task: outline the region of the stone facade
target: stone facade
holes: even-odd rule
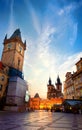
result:
[[[8,89],[6,101],[6,105],[5,109],[15,110],[14,109],[14,108],[18,108],[24,105],[25,103],[25,94],[27,89],[27,85],[25,81],[19,77],[17,76],[15,77],[10,77],[9,80]]]
[[[23,107],[25,102],[25,98],[26,90],[28,90],[26,81],[25,81],[22,73],[24,57],[24,52],[26,49],[26,41],[24,42],[22,42],[21,34],[19,29],[18,29],[12,34],[13,35],[9,38],[8,39],[6,34],[3,44],[4,45],[1,61],[3,65],[9,68],[7,75],[8,77],[6,82],[7,92],[6,89],[3,91],[6,91],[6,101],[4,109],[7,110],[15,110],[17,111]],[[6,73],[2,74],[5,76],[4,74]],[[2,95],[2,90],[1,93]]]
[[[82,58],[80,58],[80,59],[76,64],[76,69],[77,71],[73,74],[73,78],[75,91],[75,95],[74,95],[76,99],[77,99],[81,98],[82,100]]]
[[[72,98],[77,99],[82,99],[82,58],[80,58],[80,59],[76,64],[76,71],[75,73],[74,71],[72,75],[71,72],[67,72],[66,77],[66,79],[64,83],[64,95],[66,99],[74,99]]]
[[[49,99],[59,97],[63,97],[62,90],[62,84],[60,80],[59,75],[57,78],[57,82],[55,83],[56,87],[52,84],[51,78],[49,78],[49,82],[47,86],[48,89],[47,94],[47,98]]]
[[[67,72],[66,75],[66,79],[64,85],[64,98],[67,99],[73,99],[74,97],[75,92],[73,79],[72,78],[73,74],[72,76],[71,72]]]
[[[50,110],[54,103],[55,104],[63,104],[61,103],[65,100],[62,98],[56,98],[46,99],[42,99],[39,97],[35,98],[30,98],[30,102],[29,103],[30,109],[35,110],[43,109],[46,110]]]
[[[20,71],[22,71],[23,65],[24,56],[24,52],[26,48],[26,43],[23,43],[20,37],[14,36],[16,37],[12,37],[11,39],[11,36],[8,40],[7,37],[4,39],[4,44],[3,42],[4,46],[4,47],[2,55],[2,60],[1,58],[2,63],[10,67],[12,67]],[[17,33],[15,32],[19,30],[17,30],[13,33]]]

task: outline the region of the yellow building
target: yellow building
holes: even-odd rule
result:
[[[38,97],[36,98],[30,98],[30,104],[29,102],[30,108],[30,109],[37,110],[41,109],[40,108],[40,100],[42,100]]]
[[[73,99],[75,94],[74,83],[73,81],[71,72],[67,72],[66,75],[66,79],[64,83],[64,98],[67,99]]]
[[[64,97],[67,99],[74,99],[72,98],[77,99],[81,99],[82,97],[82,58],[80,58],[80,60],[75,64],[76,66],[76,73],[75,71],[72,75],[71,72],[67,72],[66,75],[66,79],[64,83]]]
[[[77,71],[73,74],[73,78],[75,91],[75,98],[77,99],[82,98],[82,58],[80,58],[80,59],[76,64],[76,69]]]
[[[65,100],[62,98],[56,98],[46,99],[42,99],[39,97],[35,98],[30,98],[30,103],[29,101],[30,109],[37,110],[42,109],[46,110],[46,109],[50,110],[53,105],[56,104],[63,104],[61,103]]]

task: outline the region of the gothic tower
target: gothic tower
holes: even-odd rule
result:
[[[52,82],[50,77],[48,83],[47,87],[48,89],[47,94],[47,98],[50,99],[55,97],[56,93],[56,91],[54,85],[53,86]]]
[[[61,93],[62,89],[62,84],[60,80],[59,76],[58,74],[57,81],[56,83],[55,83],[57,91],[60,91]]]
[[[4,46],[1,60],[3,64],[16,69],[20,71],[22,71],[23,67],[24,53],[24,52],[26,49],[26,40],[25,43],[22,42],[20,29],[18,29],[12,34],[13,35],[9,38],[8,39],[6,34],[3,44]]]
[[[9,38],[8,39],[6,34],[3,44],[4,46],[1,60],[4,66],[5,66],[9,67],[8,78],[7,90],[6,97],[6,103],[4,109],[7,110],[14,110],[18,111],[24,104],[25,103],[24,100],[27,88],[27,84],[22,75],[23,66],[24,56],[24,52],[26,49],[26,41],[24,42],[22,41],[20,29],[18,29],[12,34],[13,35]]]

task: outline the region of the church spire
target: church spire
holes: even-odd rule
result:
[[[50,86],[52,83],[50,76],[49,78],[49,82],[48,80]]]
[[[59,76],[58,74],[56,85],[59,84],[57,85],[62,85],[61,81],[60,80]]]
[[[57,90],[61,91],[62,87],[62,84],[60,80],[59,75],[58,75],[56,83],[55,82],[56,88]]]

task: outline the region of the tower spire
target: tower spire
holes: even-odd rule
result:
[[[21,40],[21,33],[19,28],[15,30],[13,34],[12,34],[10,38],[12,38],[19,37]]]
[[[59,89],[61,91],[62,84],[60,80],[59,76],[58,74],[57,81],[55,84],[58,91]]]
[[[50,86],[52,83],[50,76],[49,78],[49,82],[48,80]]]

